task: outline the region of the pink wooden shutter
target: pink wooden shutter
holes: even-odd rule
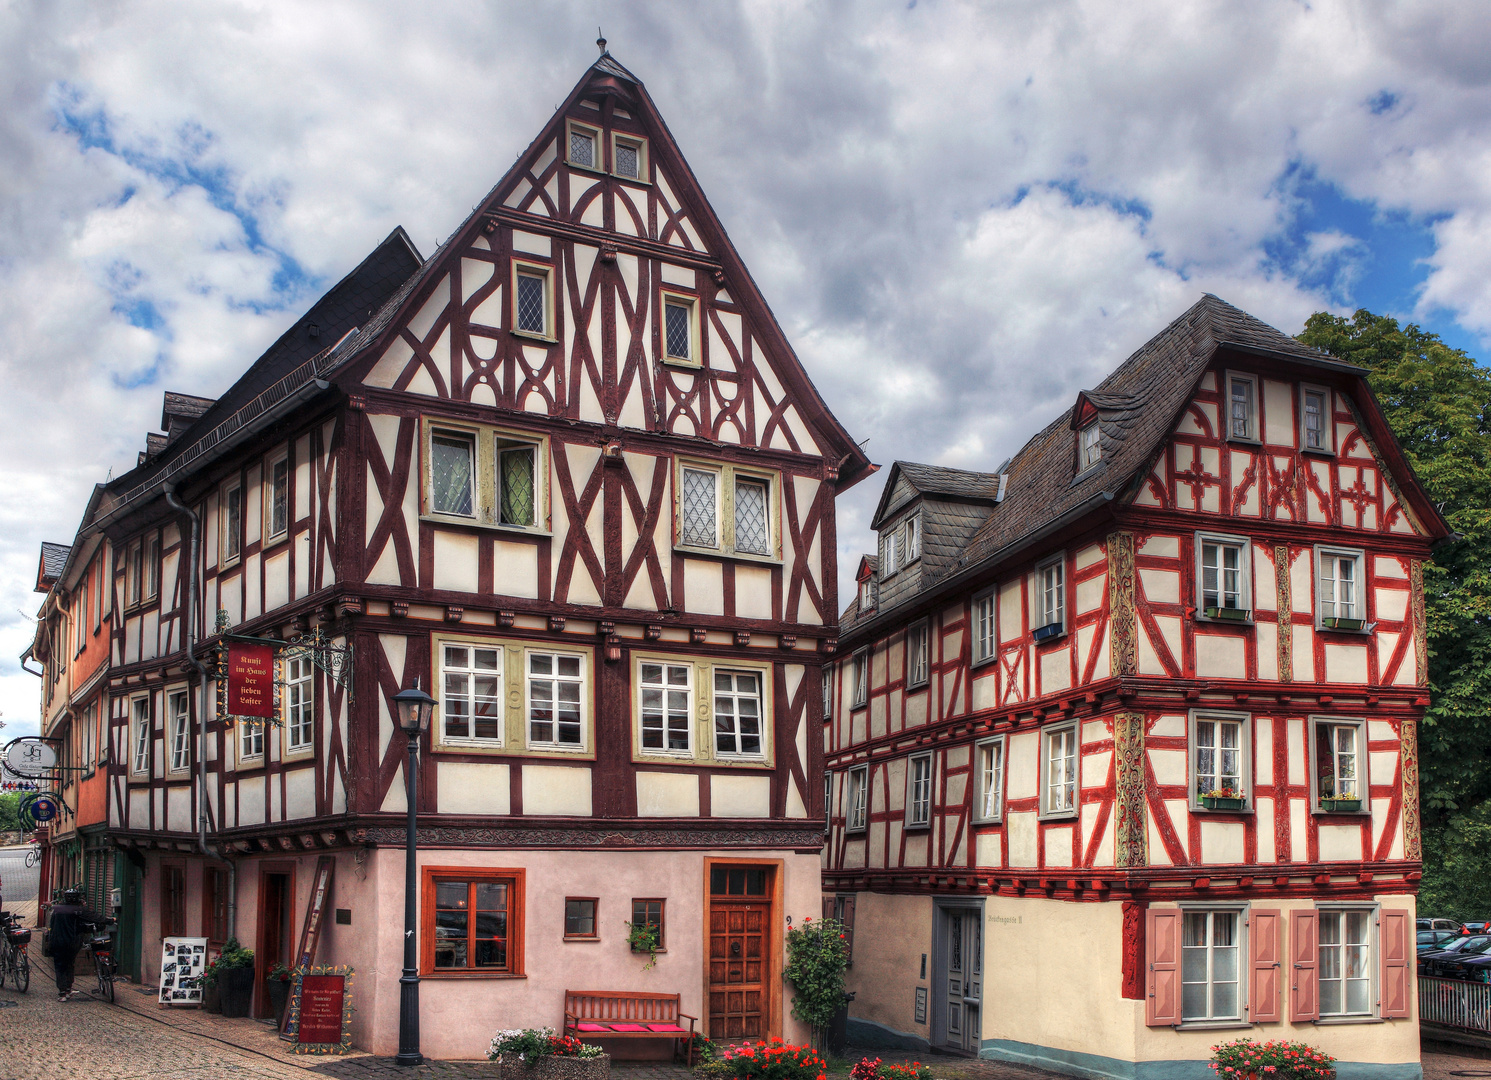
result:
[[[1290,937],[1289,946],[1292,969],[1291,978],[1290,1021],[1295,1023],[1310,1022],[1318,1018],[1318,918],[1315,909],[1290,911]]]
[[[1252,909],[1249,918],[1249,947],[1251,971],[1249,990],[1250,1020],[1255,1023],[1276,1022],[1281,1021],[1280,978],[1282,958],[1282,920],[1280,911],[1271,909]]]
[[[1173,1026],[1180,1024],[1179,951],[1182,913],[1177,909],[1149,909],[1146,914],[1147,982],[1146,1005],[1146,1025],[1151,1026]]]
[[[1383,909],[1380,914],[1379,942],[1381,953],[1381,990],[1380,1015],[1385,1018],[1406,1018],[1410,1016],[1411,1008],[1410,994],[1413,983],[1410,977],[1410,937],[1411,917],[1409,911],[1400,909]]]
[[[834,918],[835,897],[831,895],[824,895],[822,899],[822,916],[825,920]]]

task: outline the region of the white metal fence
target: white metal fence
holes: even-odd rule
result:
[[[1421,1021],[1491,1034],[1491,984],[1420,976],[1418,980],[1419,1017]]]

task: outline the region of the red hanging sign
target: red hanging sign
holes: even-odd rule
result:
[[[227,711],[230,715],[268,719],[275,718],[274,665],[274,651],[272,646],[230,643],[228,648]]]

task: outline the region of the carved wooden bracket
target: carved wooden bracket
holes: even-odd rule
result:
[[[820,639],[818,647],[820,652],[826,655],[832,655],[836,653],[838,645],[837,640],[825,639]]]
[[[797,641],[797,635],[789,634],[779,635],[779,647],[785,649],[795,649]]]
[[[644,636],[647,641],[656,641],[660,639],[662,627],[659,625],[647,625],[644,630]]]
[[[366,412],[366,398],[362,395],[354,394],[348,396],[348,407],[350,411]]]
[[[751,631],[737,630],[734,633],[734,642],[737,647],[745,647],[749,646],[751,639]]]
[[[391,612],[393,616],[401,618],[407,617],[409,610],[409,603],[405,601],[391,601]]]
[[[448,605],[445,610],[444,618],[446,622],[455,623],[460,623],[464,615],[464,610],[463,606]]]
[[[548,617],[548,628],[550,632],[563,632],[567,620],[565,616],[560,616],[552,615]]]
[[[497,623],[498,627],[509,628],[515,624],[516,613],[512,611],[499,611],[497,614]]]
[[[614,621],[602,621],[597,623],[597,633],[602,636],[609,637],[614,637],[615,633],[616,625]]]
[[[702,628],[690,628],[690,639],[693,644],[703,644],[706,640],[707,631]]]
[[[361,615],[364,609],[361,598],[354,596],[342,596],[335,603],[335,615],[339,618],[355,615]]]

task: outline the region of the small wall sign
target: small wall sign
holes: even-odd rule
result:
[[[915,991],[914,1022],[918,1024],[925,1024],[927,1020],[928,989],[924,987],[917,987]]]
[[[322,1054],[347,1054],[351,1048],[352,985],[354,970],[347,966],[306,966],[295,968],[287,1016],[286,1033],[292,1038],[295,1053]]]

